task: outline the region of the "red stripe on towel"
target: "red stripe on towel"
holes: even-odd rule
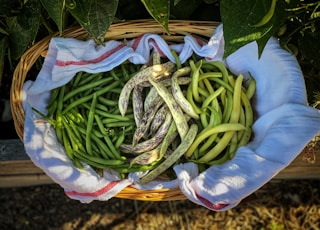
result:
[[[139,36],[141,37],[136,38],[133,43],[131,47],[135,52],[137,48],[138,47],[140,42],[143,37],[144,36]]]
[[[127,45],[124,44],[119,44],[118,46],[106,52],[100,56],[96,58],[89,60],[71,61],[63,61],[57,60],[55,64],[57,66],[62,66],[60,67],[71,65],[80,65],[95,64],[100,62],[105,59],[109,57],[113,54],[121,49]]]
[[[219,210],[229,205],[230,204],[219,203],[215,204],[210,202],[210,201],[203,197],[197,194],[196,193],[197,198],[207,207],[211,209],[218,210]]]
[[[72,196],[88,196],[95,197],[100,196],[106,193],[116,186],[119,182],[120,181],[111,181],[105,186],[98,190],[94,192],[85,192],[69,191],[65,192],[67,195]]]
[[[166,56],[165,55],[158,45],[154,39],[151,39],[151,43],[152,43],[156,50],[160,55],[162,57]]]

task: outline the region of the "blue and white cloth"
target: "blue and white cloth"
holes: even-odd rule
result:
[[[24,143],[26,151],[32,161],[46,173],[54,181],[63,187],[68,196],[86,203],[96,200],[105,201],[113,197],[125,187],[130,186],[140,189],[156,189],[180,187],[181,191],[192,201],[209,209],[217,211],[227,210],[235,206],[243,199],[258,189],[289,164],[303,149],[306,145],[320,130],[320,114],[318,110],[308,106],[304,79],[298,63],[294,56],[282,49],[275,37],[269,40],[260,59],[258,57],[257,43],[253,42],[244,46],[223,60],[226,66],[235,74],[242,74],[248,77],[249,73],[255,78],[257,85],[256,93],[253,100],[256,118],[253,128],[254,137],[248,145],[238,149],[233,159],[222,165],[212,166],[204,172],[199,174],[197,165],[193,163],[177,164],[174,169],[178,179],[171,181],[155,181],[143,186],[139,184],[139,178],[145,173],[130,173],[127,179],[121,179],[117,173],[105,170],[102,178],[88,165],[82,170],[75,167],[66,154],[63,147],[58,143],[54,130],[48,123],[40,122],[41,118],[31,110],[32,106],[45,113],[46,104],[50,96],[50,90],[65,84],[71,80],[77,72],[82,71],[94,73],[110,70],[126,60],[136,64],[143,64],[148,62],[151,52],[155,51],[175,62],[170,49],[176,50],[182,63],[186,61],[194,53],[209,60],[222,60],[223,56],[224,44],[222,24],[214,32],[208,44],[191,36],[186,36],[183,44],[168,45],[160,36],[153,34],[146,34],[138,38],[128,41],[109,41],[103,46],[96,46],[92,40],[86,41],[81,41],[71,38],[53,38],[49,45],[49,49],[42,68],[35,81],[26,81],[23,90],[24,99],[23,103],[26,114],[24,129]]]

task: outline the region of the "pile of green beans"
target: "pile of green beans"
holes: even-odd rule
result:
[[[190,66],[192,69],[192,81],[187,90],[187,98],[200,118],[198,122],[200,132],[199,133],[185,155],[187,159],[196,162],[200,165],[203,164],[210,165],[221,164],[230,159],[232,159],[236,151],[239,147],[247,144],[251,136],[253,120],[253,112],[250,101],[255,91],[255,82],[253,78],[250,79],[247,87],[243,87],[244,79],[242,75],[236,77],[231,74],[221,62],[209,62],[204,60],[200,60],[196,62],[190,60]]]
[[[149,170],[157,164],[147,166],[135,165],[130,165],[126,156],[119,151],[119,146],[123,143],[126,138],[131,138],[135,129],[135,124],[132,106],[128,106],[128,112],[126,116],[121,116],[118,106],[118,101],[119,95],[125,83],[134,75],[139,72],[141,66],[126,62],[108,72],[93,74],[83,72],[79,72],[70,82],[63,86],[53,90],[47,106],[47,115],[42,114],[35,109],[33,109],[37,112],[51,123],[55,130],[58,141],[64,146],[68,156],[78,168],[83,168],[83,162],[97,169],[112,169],[122,173]]]
[[[253,114],[250,102],[255,90],[255,82],[252,78],[247,88],[243,86],[244,79],[242,75],[235,77],[231,75],[223,64],[219,62],[210,62],[193,58],[182,65],[176,57],[176,64],[170,61],[160,60],[159,55],[153,55],[153,64],[141,66],[126,62],[108,72],[93,74],[79,72],[70,82],[63,86],[53,90],[47,108],[48,113],[45,115],[34,109],[38,113],[50,122],[55,129],[58,141],[64,146],[68,156],[78,168],[82,168],[85,163],[97,169],[111,169],[119,172],[123,177],[128,172],[149,171],[145,176],[141,178],[140,183],[148,183],[164,173],[170,174],[168,169],[178,162],[186,162],[190,161],[198,163],[202,170],[211,165],[220,164],[233,157],[238,147],[245,145],[250,139],[253,120]]]

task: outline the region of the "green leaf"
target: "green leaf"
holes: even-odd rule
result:
[[[151,16],[161,25],[162,25],[165,30],[169,35],[170,33],[168,25],[169,24],[170,6],[170,0],[141,0],[141,1],[145,6],[145,7]]]
[[[9,46],[12,58],[14,59],[18,59],[32,42],[33,42],[37,33],[39,27],[40,17],[40,5],[38,0],[28,0],[21,11],[21,13],[17,16],[7,18],[7,22],[9,34]]]
[[[6,51],[8,44],[8,38],[9,37],[5,36],[4,37],[0,39],[0,85],[1,85],[4,69],[4,64]]]
[[[202,1],[196,0],[180,0],[179,3],[180,4],[175,5],[171,4],[170,8],[170,12],[171,18],[177,19],[181,19],[186,20],[190,19],[193,14],[198,7],[201,2]],[[201,14],[203,13],[204,9],[201,9]]]
[[[5,29],[1,27],[0,28],[0,34],[9,35],[9,34],[6,29]],[[1,24],[1,20],[0,22]]]
[[[91,1],[83,0],[66,0],[65,5],[65,6],[78,23],[84,27],[89,25],[89,14],[91,5]]]
[[[0,0],[0,16],[4,16],[8,17],[15,16],[18,14],[21,9],[21,4],[19,0]]]
[[[89,26],[85,26],[85,29],[95,38],[96,42],[101,43],[103,43],[104,39],[106,33],[113,21],[114,20],[118,5],[118,0],[107,0],[109,1],[101,0],[92,0],[90,13],[89,14]]]
[[[307,59],[314,67],[320,71],[320,54],[319,56],[320,45],[319,40],[320,42],[320,31],[310,32],[312,31],[304,31],[303,35],[299,40],[299,44],[300,52],[302,53],[303,57]]]
[[[118,0],[110,0],[106,1],[102,0],[93,0],[89,1],[83,0],[68,0],[68,4],[67,2],[66,5],[68,9],[81,26],[83,26],[86,31],[92,36],[93,36],[97,43],[103,43],[105,34],[113,21],[117,10],[118,4]]]
[[[174,6],[176,6],[180,1],[181,0],[174,0]]]
[[[241,47],[253,41],[257,41],[259,53],[260,56],[269,38],[274,35],[286,20],[285,5],[285,1],[270,0],[221,0],[220,10],[223,27],[225,43],[225,51],[224,56],[227,57]],[[273,1],[277,1],[273,12],[270,11]]]
[[[63,29],[64,13],[64,0],[41,0],[41,3],[48,13],[48,14],[56,24],[59,30],[60,34],[61,34]]]

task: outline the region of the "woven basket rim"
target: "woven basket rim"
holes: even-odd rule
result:
[[[118,22],[111,25],[105,36],[105,40],[117,40],[132,39],[141,36],[142,34],[149,33],[158,34],[169,43],[173,43],[182,42],[185,35],[190,34],[196,36],[200,36],[207,39],[211,37],[215,29],[219,24],[219,22],[207,21],[201,21],[171,20],[169,24],[169,28],[171,35],[166,34],[162,26],[152,19],[143,19],[141,20],[133,20]],[[18,136],[23,142],[24,122],[24,110],[22,104],[23,98],[22,89],[28,72],[40,56],[45,57],[51,37],[61,36],[59,37],[70,37],[82,40],[88,39],[88,34],[82,27],[77,27],[75,28],[71,28],[63,32],[63,34],[55,33],[44,38],[28,49],[22,56],[14,72],[12,82],[10,93],[10,103],[14,124]],[[140,190],[130,187],[126,187],[114,197],[126,199],[150,201],[162,201],[183,200],[187,199],[179,188],[171,189],[147,190]]]

